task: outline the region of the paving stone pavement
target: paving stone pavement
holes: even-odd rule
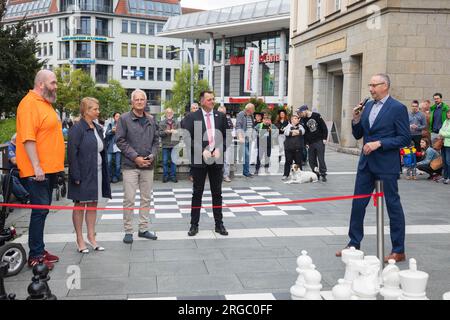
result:
[[[124,245],[121,213],[116,211],[99,212],[97,220],[97,239],[107,250],[83,255],[77,252],[70,210],[53,212],[47,218],[45,233],[47,250],[60,256],[60,261],[51,273],[50,287],[59,299],[142,299],[159,298],[182,299],[231,299],[235,297],[257,299],[289,299],[289,289],[296,281],[296,258],[303,249],[307,250],[322,275],[323,290],[330,290],[344,274],[344,264],[333,254],[346,244],[351,201],[343,201],[300,204],[305,209],[292,212],[277,208],[270,210],[266,208],[250,212],[232,212],[234,216],[224,217],[224,224],[230,232],[230,237],[224,237],[214,233],[214,220],[205,213],[201,217],[199,235],[188,238],[189,214],[162,210],[161,214],[179,213],[171,218],[152,214],[150,228],[161,237],[155,242],[136,238],[132,245]],[[423,175],[416,181],[399,180],[399,188],[407,222],[406,250],[407,256],[416,258],[420,269],[430,274],[426,295],[431,299],[442,299],[442,294],[450,290],[450,253],[447,248],[450,241],[450,218],[448,208],[449,186],[429,181]],[[279,192],[274,197],[291,200],[351,195],[353,191],[358,157],[327,150],[326,159],[329,171],[328,182],[289,185],[282,183],[280,174],[262,175],[250,179],[237,175],[231,183],[224,183],[223,187],[238,190],[257,188],[270,188],[270,192]],[[374,206],[369,205],[366,216],[367,234],[360,248],[367,254],[376,255],[376,239],[375,232],[376,218]],[[15,292],[19,300],[27,297],[27,287],[31,279],[31,270],[26,267],[19,275],[6,279],[5,285],[8,292]],[[24,235],[15,240],[26,247],[29,210],[15,210],[6,223],[14,223]],[[185,179],[178,183],[155,181],[154,192],[166,193],[173,189],[191,189],[191,183]],[[80,289],[68,289],[67,282],[73,266],[79,267],[81,274]],[[385,236],[385,252],[390,252],[390,241],[388,231]],[[166,200],[181,206],[191,198],[177,198],[177,202]],[[112,184],[115,193],[123,192],[121,184]],[[53,204],[71,205],[70,200],[64,199]],[[407,269],[407,262],[399,263],[400,269]],[[267,200],[248,198],[247,203]],[[118,218],[106,219],[102,215],[117,215]],[[273,211],[273,215],[261,215],[262,211]],[[172,194],[159,194],[165,198],[173,198]],[[112,205],[106,201],[99,206]],[[387,213],[384,221],[388,227]]]

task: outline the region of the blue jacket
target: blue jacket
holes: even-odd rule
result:
[[[375,174],[399,174],[400,170],[400,158],[399,149],[410,144],[411,140],[408,111],[406,106],[389,96],[370,129],[369,116],[375,101],[368,102],[362,113],[360,122],[356,124],[352,124],[352,133],[356,140],[363,138],[363,144],[380,140],[381,147],[367,156],[362,151],[358,166],[358,170],[368,170]]]
[[[112,128],[117,125],[114,120],[108,124],[107,129],[105,135],[105,141],[107,145],[106,148],[107,153],[114,153],[113,147],[116,142],[116,137],[115,132],[112,131]]]
[[[68,178],[68,198],[77,201],[98,200],[98,174],[102,174],[102,196],[106,198],[111,198],[111,193],[105,147],[101,153],[102,159],[102,172],[98,172],[97,156],[98,154],[97,140],[93,131],[85,120],[81,119],[78,123],[74,124],[69,131],[68,144],[69,180]],[[101,127],[94,123],[99,136],[103,138],[103,131]],[[75,184],[75,181],[80,181],[80,184]],[[103,139],[104,146],[106,146]]]

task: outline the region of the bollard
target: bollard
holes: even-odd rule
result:
[[[381,267],[380,272],[384,269],[384,216],[384,196],[382,195],[383,191],[383,182],[377,179],[376,184],[376,191],[377,197],[376,195],[377,205],[376,210],[377,232],[377,256],[381,263]]]

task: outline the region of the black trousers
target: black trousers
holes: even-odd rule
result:
[[[433,176],[435,174],[441,174],[442,172],[442,168],[441,168],[437,170],[433,170],[430,166],[429,164],[425,165],[421,165],[417,166],[417,169],[423,171],[427,173],[431,176]]]
[[[213,207],[218,206],[220,208],[213,208],[213,213],[215,221],[215,225],[219,226],[223,224],[222,205],[222,192],[223,170],[223,165],[215,165],[208,165],[203,168],[192,167],[193,187],[193,195],[191,205],[192,205],[191,214],[191,225],[198,226],[200,218],[200,207],[202,204],[202,197],[203,195],[206,177],[208,175],[211,191]]]
[[[292,165],[294,161],[299,167],[301,171],[302,169],[302,164],[303,148],[301,149],[293,150],[289,150],[285,149],[285,159],[286,157],[284,168],[284,176],[289,176],[290,174],[291,165]]]
[[[309,144],[308,156],[309,160],[309,164],[312,171],[317,167],[319,168],[319,171],[320,175],[326,175],[327,169],[325,162],[325,145],[322,140]],[[320,165],[316,164],[318,159],[319,164]]]

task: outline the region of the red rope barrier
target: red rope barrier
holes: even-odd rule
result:
[[[244,207],[270,206],[285,205],[307,203],[339,201],[354,199],[361,199],[373,197],[374,201],[374,206],[378,207],[378,198],[384,196],[384,193],[372,193],[374,194],[340,196],[320,198],[305,199],[277,202],[267,202],[243,204],[233,204],[218,206],[202,206],[198,207],[184,206],[179,207],[183,209],[210,209],[221,208]],[[104,211],[129,211],[143,209],[152,209],[152,207],[140,208],[141,207],[123,208],[90,207],[70,206],[58,206],[44,205],[22,204],[0,203],[0,207],[6,207],[28,209],[38,209],[66,211],[69,210]]]

